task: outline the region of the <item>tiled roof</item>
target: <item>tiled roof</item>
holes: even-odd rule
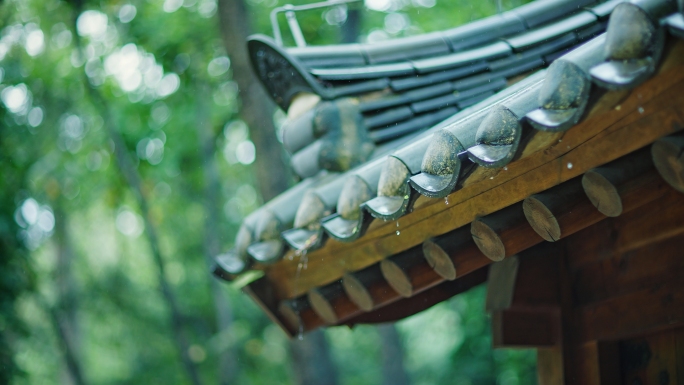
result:
[[[422,105],[431,100],[458,97],[453,92],[459,82],[474,84],[485,78],[484,84],[502,84],[487,91],[469,106],[453,100],[447,105],[435,100],[434,113],[448,111],[448,118],[400,145],[396,143],[376,151],[375,158],[341,174],[321,172],[307,179],[256,211],[245,220],[235,243],[235,249],[217,259],[217,275],[229,280],[257,261],[257,268],[278,261],[284,254],[291,258],[324,245],[327,238],[357,243],[375,218],[394,222],[407,214],[418,197],[445,198],[459,190],[471,174],[480,169],[501,169],[535,151],[545,151],[529,141],[535,131],[560,132],[570,130],[587,116],[587,111],[609,90],[633,89],[651,77],[656,71],[670,34],[682,38],[682,5],[669,0],[645,0],[601,3],[551,0],[535,2],[507,13],[447,31],[383,45],[353,45],[338,49],[327,47],[285,49],[272,45],[263,37],[252,39],[255,67],[259,71],[259,47],[276,52],[296,68],[297,79],[291,81],[291,88],[265,84],[281,107],[288,107],[295,92],[315,92],[326,103],[341,103],[337,110],[349,115],[359,114],[366,123],[361,125],[378,144],[376,133],[402,124],[387,118],[386,128],[372,127],[367,121],[382,115],[383,111],[405,109],[404,122],[414,121]],[[298,290],[288,292],[290,308],[299,311],[310,305],[307,301],[317,302],[317,314],[333,324],[336,317],[324,312],[325,299],[336,298],[332,293],[347,290],[350,281],[363,279],[379,267],[357,268],[347,265],[340,270],[349,272],[342,280],[310,289],[308,297],[299,297]],[[409,248],[396,254],[359,243],[360,253],[395,255],[382,266],[384,275],[392,274],[388,265],[413,261],[413,254],[436,255],[423,250],[440,238],[413,248],[427,239],[408,242]],[[449,78],[409,92],[397,89],[395,85],[461,69],[470,68],[460,79]],[[354,86],[379,80],[385,81],[379,96],[369,97],[361,91],[346,99],[334,92],[352,79]],[[517,68],[526,71],[551,62],[550,66],[504,88],[506,77],[498,69]],[[442,96],[431,99],[420,93],[441,87]],[[307,116],[308,123],[296,122],[289,129],[312,126],[313,117]],[[361,295],[355,297],[356,307],[371,308]],[[495,203],[487,213],[505,216],[508,209],[497,211]],[[593,37],[609,17],[607,32]],[[461,228],[465,238],[472,242],[469,229]],[[314,135],[308,135],[309,143],[324,140]],[[486,39],[481,30],[493,31]],[[285,244],[297,251],[286,253]],[[500,251],[495,250],[486,255],[491,258]],[[410,49],[415,44],[425,50]],[[352,106],[345,110],[344,100]],[[481,251],[487,247],[476,242]],[[383,151],[390,156],[376,156]],[[448,232],[437,229],[433,234]]]
[[[286,111],[302,92],[311,92],[323,99],[316,107],[286,123],[283,140],[286,149],[293,153],[292,164],[296,173],[303,177],[312,176],[322,169],[343,171],[384,153],[382,146],[374,151],[374,146],[429,128],[463,109],[473,105],[506,87],[507,81],[529,71],[547,66],[556,58],[576,46],[604,31],[609,13],[618,1],[598,4],[593,0],[554,0],[533,2],[508,12],[449,30],[377,43],[291,48],[280,47],[271,38],[261,35],[251,37],[248,44],[255,71],[272,97]],[[348,116],[350,120],[346,129],[342,130],[340,116]],[[351,146],[339,137],[354,141],[355,146]],[[396,142],[388,147],[397,147]]]

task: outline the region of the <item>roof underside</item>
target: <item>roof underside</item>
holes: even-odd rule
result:
[[[250,291],[290,334],[328,324],[338,324],[388,313],[397,314],[392,304],[454,294],[486,279],[482,268],[544,240],[556,241],[562,228],[530,226],[525,219],[524,204],[534,209],[533,195],[551,191],[579,191],[592,197],[580,180],[598,166],[611,164],[639,175],[632,163],[652,165],[651,157],[635,151],[684,126],[679,110],[684,104],[684,44],[668,36],[682,37],[684,18],[674,1],[642,0],[622,3],[564,2],[555,13],[543,7],[560,3],[539,1],[509,13],[444,32],[383,44],[288,49],[274,46],[262,37],[251,41],[255,53],[272,50],[297,70],[298,79],[266,86],[279,104],[287,109],[297,92],[313,92],[322,99],[312,110],[333,102],[339,117],[358,116],[356,127],[365,133],[375,147],[357,167],[343,173],[317,172],[324,162],[306,168],[315,174],[247,217],[236,239],[235,249],[217,259],[217,275],[230,280],[248,268],[265,270],[266,276],[250,286]],[[302,114],[289,122],[295,144],[291,151],[316,159],[306,149],[331,138],[312,128],[317,116]],[[409,135],[409,142],[382,147],[381,133],[414,124],[394,136]],[[548,69],[530,74],[511,86],[509,78],[553,62]],[[456,279],[437,296],[432,287]],[[438,123],[430,119],[416,120],[432,114],[445,121]],[[414,83],[412,92],[396,85]],[[355,93],[338,92],[353,85]],[[514,226],[521,217],[527,228]],[[381,88],[371,89],[362,84],[374,83]],[[257,72],[264,69],[255,58]],[[481,30],[494,31],[484,38]],[[500,239],[519,239],[509,244]],[[300,134],[308,129],[316,134]]]

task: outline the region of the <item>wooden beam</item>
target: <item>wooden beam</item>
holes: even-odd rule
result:
[[[435,271],[445,279],[453,279],[461,277],[493,262],[482,253],[473,240],[469,226],[465,226],[437,237],[432,238],[424,242],[423,247],[423,251],[425,258]]]
[[[383,276],[394,290],[404,297],[411,297],[418,290],[433,286],[443,280],[428,263],[422,254],[422,249],[417,246],[404,252],[381,261],[380,265]]]
[[[435,240],[437,244],[449,245],[445,248],[453,255],[460,272],[458,282],[451,286],[443,285],[445,279],[436,273],[422,255],[421,248],[417,247],[394,257],[400,262],[391,262],[404,267],[397,274],[403,276],[404,284],[411,289],[411,298],[423,298],[406,302],[403,296],[393,289],[381,273],[380,263],[360,271],[347,274],[342,280],[320,288],[313,289],[306,295],[293,300],[282,300],[280,306],[280,314],[289,326],[289,333],[306,332],[327,324],[331,325],[352,322],[367,322],[354,320],[384,319],[405,313],[406,309],[417,309],[428,304],[432,300],[438,298],[448,298],[456,294],[453,290],[463,290],[486,280],[478,275],[471,278],[470,274],[486,266],[491,261],[483,256],[468,236],[468,242],[447,242],[449,236],[443,236]],[[443,289],[434,290],[424,296],[420,294],[433,289],[437,285]],[[367,314],[363,306],[367,307],[372,302],[372,311]],[[455,238],[465,238],[457,234]],[[465,235],[470,233],[464,228]]]
[[[669,189],[657,175],[650,159],[648,148],[644,148],[599,168],[591,170],[581,178],[575,178],[548,190],[525,199],[523,209],[530,224],[538,234],[548,241],[557,241],[604,219],[606,215],[615,216],[648,203],[666,194]]]
[[[657,286],[652,286],[620,296],[610,298],[601,302],[583,307],[577,310],[579,336],[582,341],[601,340],[614,340],[637,336],[649,331],[666,330],[679,327],[684,327],[684,283],[681,278],[674,281],[664,282]]]
[[[341,281],[336,281],[331,284],[318,288],[312,289],[308,294],[308,298],[311,305],[315,312],[328,324],[335,324],[342,319],[346,318],[350,314],[355,314],[361,310],[346,296]]]
[[[609,163],[586,172],[582,178],[582,185],[586,194],[593,205],[603,214],[610,217],[619,216],[623,211],[624,204],[623,200],[631,197],[633,190],[638,190],[641,194],[645,193],[643,183],[656,183],[657,176],[653,169],[653,162],[648,148],[643,148]],[[636,178],[645,173],[652,178]]]
[[[457,272],[453,262],[447,253],[433,240],[429,239],[423,243],[423,253],[426,260],[429,265],[438,275],[447,280],[454,280],[457,276]]]
[[[342,281],[344,289],[351,300],[364,311],[370,311],[375,308],[380,304],[385,303],[392,298],[397,298],[398,294],[388,284],[383,277],[379,264],[375,264],[365,269],[355,272],[345,274]]]
[[[492,214],[474,220],[471,225],[471,233],[476,244],[485,256],[494,261],[500,261],[507,257],[515,254],[539,243],[543,240],[534,230],[526,220],[521,203],[516,203]]]
[[[567,249],[568,263],[571,270],[576,271],[584,266],[593,264],[602,260],[611,258],[618,254],[623,254],[662,240],[665,240],[678,235],[684,233],[684,217],[681,210],[684,205],[684,196],[670,188],[663,180],[659,179],[655,184],[644,183],[644,194],[639,194],[635,191],[634,197],[643,199],[648,202],[640,202],[629,199],[628,211],[618,218],[610,218],[596,225],[587,228],[568,238],[572,246]],[[643,179],[648,179],[652,176],[645,175]]]
[[[624,219],[611,220],[612,226],[617,226],[617,237],[604,232],[605,226],[594,227],[580,236],[582,242],[572,241],[573,247],[569,249],[571,265],[578,255],[583,258],[587,255],[609,253],[608,245],[601,246],[601,242],[614,239],[621,242],[618,246],[628,251],[644,244],[647,240],[665,236],[661,232],[672,236],[684,231],[684,216],[679,213],[679,208],[684,207],[681,195],[676,193],[661,179],[657,177],[654,183],[649,182],[654,177],[652,173],[645,173],[636,178],[642,182],[629,182],[641,188],[624,190],[630,192],[624,199]],[[420,254],[420,250],[414,249],[411,257],[402,256],[411,263],[400,262],[404,268],[397,269],[413,295],[443,282],[445,278],[431,269],[430,258],[435,259],[434,253],[438,251],[442,258],[446,256],[460,278],[492,262],[483,255],[471,237],[467,227],[465,227],[432,239],[430,248],[423,247],[423,251],[427,250],[425,260]],[[348,275],[343,282],[347,295],[338,290],[334,299],[338,305],[333,317],[329,310],[327,323],[340,323],[361,315],[366,311],[362,306],[363,300],[354,299],[354,292],[366,293],[372,301],[372,309],[378,309],[395,302],[400,301],[401,297],[381,275],[379,265]],[[302,328],[306,331],[322,326],[325,322],[310,308],[305,307],[297,313],[301,319]],[[535,283],[534,290],[538,293],[552,293],[548,290],[538,290],[540,284],[539,277],[551,277],[548,273],[534,271],[534,277],[525,278],[523,282]],[[580,219],[574,224],[574,228],[591,225],[595,217],[591,216],[577,215]],[[520,297],[534,298],[534,294],[524,286],[520,286],[515,291]],[[349,290],[349,277],[360,277],[357,288]],[[290,333],[297,333],[298,324],[288,321]],[[547,263],[543,257],[533,264],[538,269]],[[592,279],[589,271],[578,277],[584,280]],[[592,290],[597,289],[588,282],[579,286]],[[529,250],[526,254],[545,247],[541,244]],[[659,208],[642,205],[655,201]],[[523,269],[522,274],[527,274],[534,267]],[[590,245],[592,249],[584,250],[584,244]],[[650,215],[655,211],[662,211],[662,214]],[[552,249],[537,253],[553,253]],[[575,206],[572,211],[584,212]],[[666,193],[667,198],[656,199]],[[625,237],[621,236],[622,232],[630,235]],[[580,293],[580,298],[586,297]]]
[[[297,333],[296,329],[283,318],[278,309],[279,305],[279,302],[272,286],[266,277],[261,277],[243,288],[243,291],[251,297],[268,317],[284,331],[289,337],[293,337]]]
[[[495,263],[490,266],[490,273],[489,273],[487,293],[485,304],[485,310],[488,312],[499,311],[507,309],[511,306],[516,288],[516,281],[518,273],[519,263],[519,257],[512,256],[502,261]]]
[[[677,191],[684,192],[684,136],[680,135],[674,135],[672,136],[664,137],[657,140],[652,147],[652,157],[656,168],[661,176]]]
[[[512,308],[512,309],[493,311],[492,316],[492,339],[494,348],[499,348],[503,347],[510,348],[549,348],[554,346],[559,343],[559,339],[560,321],[559,312],[552,312],[545,309],[541,310],[519,309]]]
[[[558,283],[557,264],[559,260],[559,244],[543,243],[523,252],[518,256],[513,256],[491,265],[486,303],[486,308],[492,315],[492,334],[494,347],[525,347],[550,348],[560,343],[561,331],[560,307],[558,293]]]
[[[615,253],[614,257],[606,259],[578,270],[574,275],[575,287],[575,297],[578,305],[587,305],[599,302],[609,298],[627,294],[631,292],[652,287],[658,287],[664,283],[679,279],[684,271],[684,258],[682,258],[682,247],[684,243],[684,237],[680,236],[659,242],[625,253]]]
[[[325,325],[325,321],[313,311],[306,295],[297,298],[289,300],[281,301],[278,307],[278,311],[288,326],[291,333],[287,333],[291,337],[309,330],[313,330],[317,328]]]
[[[346,321],[345,324],[351,326],[361,323],[378,323],[393,322],[427,309],[443,301],[483,283],[487,281],[488,267],[486,266],[454,281],[445,281],[410,298],[403,299],[371,312],[361,314]]]
[[[584,191],[581,182],[583,178],[577,177],[545,191],[526,198],[523,203],[523,209],[525,216],[533,229],[546,241],[555,242],[605,218],[591,203]]]
[[[557,309],[560,303],[558,266],[560,257],[563,252],[563,247],[556,243],[548,243],[544,242],[519,254],[519,265],[510,307],[521,309]]]

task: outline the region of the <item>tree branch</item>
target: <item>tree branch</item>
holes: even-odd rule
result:
[[[165,265],[160,248],[156,229],[151,220],[148,202],[143,193],[140,177],[135,166],[130,158],[125,142],[114,124],[108,104],[96,88],[91,85],[84,71],[83,74],[83,81],[93,104],[99,111],[103,118],[105,130],[114,144],[115,159],[119,170],[128,184],[136,199],[145,225],[144,231],[151,249],[152,255],[158,271],[158,276],[161,292],[171,314],[171,324],[176,344],[179,351],[180,357],[188,376],[194,385],[202,384],[196,368],[189,356],[189,343],[184,329],[183,320],[175,297],[168,282],[165,277]],[[74,16],[72,26],[75,44],[78,53],[83,57],[82,47],[76,26],[76,22],[81,10],[77,1],[74,7]]]
[[[272,118],[275,106],[264,90],[252,71],[247,50],[246,40],[250,32],[249,17],[243,0],[220,0],[218,4],[219,25],[226,51],[230,57],[234,75],[233,77],[238,86],[242,102],[240,115],[249,127],[251,140],[254,142],[257,156],[255,161],[257,181],[263,200],[267,201],[279,194],[288,187],[291,176],[289,168],[284,167],[283,150],[276,138],[276,134]]]

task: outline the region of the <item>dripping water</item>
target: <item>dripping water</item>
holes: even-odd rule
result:
[[[303,341],[303,336],[304,328],[303,324],[300,320],[299,325],[299,327],[297,335],[297,339],[301,341],[302,339]]]
[[[299,259],[297,266],[295,278],[293,288],[296,293],[298,287],[298,283],[299,279],[302,269],[306,269],[308,264],[307,249],[301,249],[297,250],[295,254]]]
[[[308,266],[308,263],[307,250],[305,249],[300,252],[302,253],[298,253],[299,257],[299,261],[297,266],[296,277],[295,276],[296,282],[299,278],[300,274],[302,270],[306,270]]]

